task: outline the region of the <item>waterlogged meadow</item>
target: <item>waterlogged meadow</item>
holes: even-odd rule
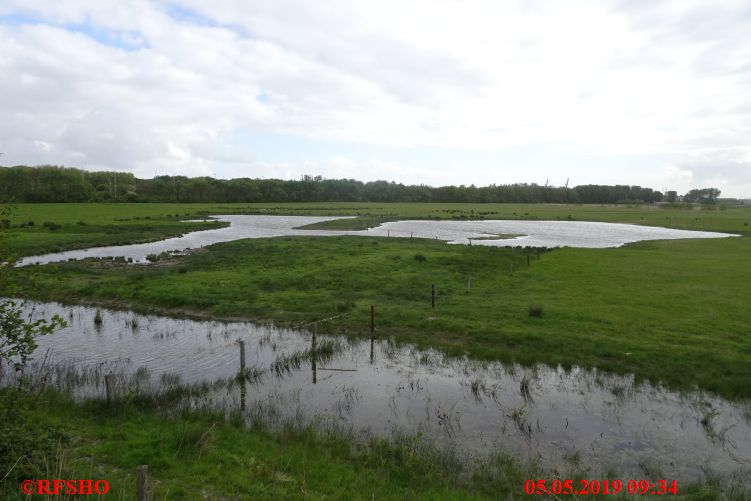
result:
[[[131,497],[136,464],[151,465],[155,498],[505,499],[522,496],[526,479],[678,479],[679,494],[687,499],[749,499],[751,416],[748,380],[750,333],[748,208],[692,207],[459,204],[21,204],[0,234],[0,255],[18,257],[61,251],[77,260],[4,270],[21,295],[48,303],[27,303],[33,318],[62,314],[69,326],[41,339],[34,358],[22,375],[2,367],[0,414],[18,433],[11,443],[34,453],[14,466],[17,457],[0,458],[12,475],[95,477],[110,478],[115,498]],[[517,244],[540,245],[535,228],[576,229],[598,248],[517,248]],[[689,239],[658,227],[727,233],[741,237]],[[202,229],[175,240],[201,249],[173,254],[170,239],[134,247],[125,246]],[[633,224],[615,241],[590,221]],[[17,485],[1,484],[0,496],[18,497]],[[371,305],[376,305],[376,331],[371,339],[368,323]],[[209,214],[227,214],[230,222],[203,222]],[[237,230],[243,220],[252,234],[223,235]],[[258,220],[275,221],[259,233]],[[566,246],[568,234],[551,234]]]
[[[421,350],[380,337],[371,340],[319,335],[313,325],[294,330],[244,323],[201,322],[47,303],[28,305],[34,316],[64,315],[70,323],[66,329],[40,340],[39,356],[27,370],[28,377],[79,399],[91,398],[124,401],[151,398],[169,402],[168,413],[179,416],[180,411],[211,408],[242,420],[249,426],[338,428],[358,437],[418,436],[433,447],[451,452],[471,463],[498,453],[517,458],[551,475],[587,474],[594,478],[675,478],[683,485],[721,474],[742,481],[751,480],[751,414],[747,404],[729,401],[705,392],[676,392],[623,377],[575,368],[568,370],[540,365],[529,367],[448,357],[434,350]],[[244,342],[245,366],[241,373],[239,341]]]
[[[337,217],[232,215],[222,215],[211,218],[227,226],[220,229],[193,232],[183,236],[149,243],[120,246],[109,246],[26,257],[18,262],[21,266],[90,258],[121,258],[134,263],[144,263],[166,254],[191,250],[213,244],[250,238],[266,238],[284,236],[339,236],[348,235],[434,239],[456,244],[479,245],[502,247],[564,247],[597,248],[617,247],[628,243],[647,240],[725,238],[739,235],[716,232],[680,230],[665,228],[595,222],[555,221],[408,221],[386,222],[375,227],[359,230],[320,230],[317,225],[350,219]]]
[[[698,387],[729,397],[751,397],[746,373],[750,362],[746,298],[751,292],[751,269],[743,264],[751,239],[735,238],[643,242],[620,248],[539,250],[444,244],[433,239],[297,236],[223,242],[187,255],[162,257],[152,264],[135,266],[122,260],[85,260],[17,268],[12,271],[21,285],[33,280],[37,287],[25,287],[26,294],[39,300],[84,303],[155,313],[209,319],[271,321],[279,325],[293,325],[331,318],[321,329],[350,335],[367,333],[371,305],[376,305],[378,331],[422,347],[436,348],[454,355],[532,365],[541,364],[596,368],[687,389]],[[435,285],[435,308],[431,308],[431,286]]]

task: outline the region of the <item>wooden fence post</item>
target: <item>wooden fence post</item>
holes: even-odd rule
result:
[[[114,375],[110,372],[104,376],[105,382],[106,398],[107,404],[111,404],[113,398],[114,386],[113,379]]]
[[[149,501],[148,473],[148,465],[139,465],[137,468],[137,501]]]
[[[436,294],[435,290],[435,286],[433,283],[431,293],[431,306],[433,310],[435,307],[435,300]]]
[[[240,383],[241,411],[244,412],[246,407],[246,381],[245,358],[245,342],[242,340],[238,340],[240,348],[240,370],[238,376],[238,382]]]
[[[312,366],[312,380],[313,384],[317,384],[317,328],[318,322],[314,322],[314,326],[313,331],[311,344]]]
[[[239,378],[244,380],[245,376],[245,342],[242,340],[238,340],[238,342],[240,349],[240,369]]]

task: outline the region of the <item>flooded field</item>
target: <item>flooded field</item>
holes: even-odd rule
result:
[[[650,240],[708,238],[721,238],[735,236],[724,233],[680,230],[657,227],[610,223],[571,221],[519,221],[499,220],[467,221],[423,220],[388,222],[376,228],[360,231],[303,230],[298,227],[339,218],[332,217],[294,216],[221,215],[214,218],[231,223],[229,227],[219,229],[193,232],[183,236],[150,243],[119,246],[101,247],[28,257],[20,261],[19,265],[39,264],[64,261],[72,259],[124,257],[138,263],[147,262],[147,255],[197,248],[221,242],[250,238],[260,238],[282,236],[336,236],[343,235],[426,238],[443,240],[451,243],[496,246],[559,247],[563,246],[595,248],[617,247],[631,242]]]
[[[74,395],[105,398],[104,374],[114,373],[116,384],[112,391],[124,395],[147,391],[158,392],[181,384],[203,389],[185,394],[183,406],[209,405],[243,413],[249,423],[258,418],[271,422],[318,422],[379,436],[389,436],[395,432],[420,435],[441,446],[481,456],[500,450],[560,471],[585,468],[593,475],[617,474],[623,478],[651,474],[682,481],[701,479],[707,471],[736,472],[747,477],[751,462],[751,403],[731,402],[701,392],[679,393],[646,384],[634,384],[632,378],[579,369],[568,370],[544,366],[530,368],[446,357],[438,352],[398,345],[383,331],[374,340],[314,335],[312,324],[295,331],[245,323],[201,322],[102,310],[96,323],[97,309],[30,303],[25,310],[34,317],[64,316],[69,326],[51,336],[40,338],[35,360],[27,370],[35,377],[45,374],[49,383],[71,391]],[[241,385],[237,379],[240,367],[239,341],[244,342],[245,370]]]

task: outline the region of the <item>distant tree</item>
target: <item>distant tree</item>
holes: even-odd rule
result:
[[[137,179],[130,173],[103,171],[96,172],[51,166],[33,167],[18,166],[0,169],[0,199],[21,202],[248,202],[431,202],[480,203],[653,203],[663,199],[663,193],[639,186],[580,185],[573,188],[521,183],[478,187],[474,185],[446,186],[407,185],[381,180],[364,183],[350,179],[326,179],[319,175],[304,175],[298,180],[266,179],[253,179],[245,178],[226,180],[209,177],[159,176],[149,179]]]
[[[677,192],[672,190],[666,192],[664,200],[667,202],[671,203],[675,203],[677,200]]]
[[[686,193],[683,198],[684,202],[692,203],[715,204],[721,192],[716,188],[703,188],[701,189],[693,189]]]

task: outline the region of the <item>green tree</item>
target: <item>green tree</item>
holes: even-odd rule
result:
[[[23,315],[23,302],[16,299],[18,288],[12,278],[12,267],[15,260],[10,256],[0,256],[0,363],[7,363],[17,371],[21,370],[25,365],[29,357],[37,347],[36,337],[50,333],[67,324],[60,316],[56,315],[49,319],[39,319],[35,321]],[[11,206],[0,206],[0,218],[10,217],[12,210]]]
[[[704,204],[715,204],[721,192],[716,188],[703,188],[701,189],[693,189],[684,195],[683,201],[691,203],[696,202]]]

